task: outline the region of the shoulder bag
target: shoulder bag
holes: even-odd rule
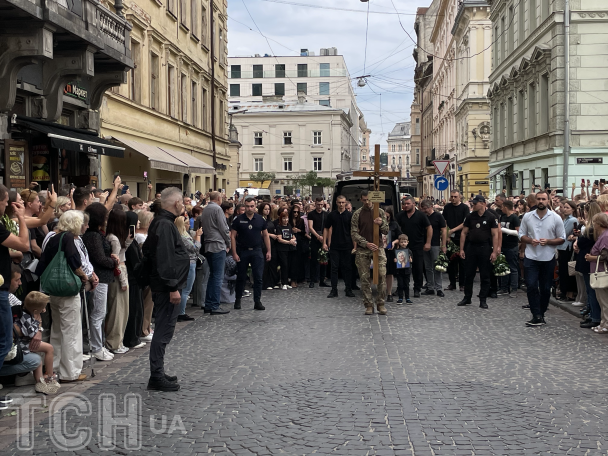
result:
[[[576,266],[576,261],[574,260],[575,254],[574,249],[572,255],[570,262],[569,260],[568,265],[568,272],[569,276],[575,276],[576,274],[575,268]]]
[[[608,265],[604,262],[605,271],[599,272],[599,256],[598,254],[596,265],[596,271],[590,274],[590,286],[594,289],[603,289],[608,288]]]
[[[59,242],[57,254],[53,258],[47,266],[41,276],[41,288],[46,293],[52,296],[63,297],[70,297],[78,295],[82,285],[80,278],[73,272],[66,260],[65,253],[62,249],[62,242],[65,232],[61,234]]]

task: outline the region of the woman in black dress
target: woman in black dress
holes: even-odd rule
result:
[[[392,302],[393,300],[392,294],[393,276],[396,272],[396,268],[394,260],[395,257],[394,252],[394,245],[398,244],[398,238],[401,233],[399,225],[395,219],[393,209],[392,207],[388,207],[384,210],[389,224],[389,231],[386,237],[386,241],[385,252],[387,260],[387,264],[386,269],[387,273],[386,277],[387,295],[387,302]]]
[[[281,272],[280,274],[281,278],[282,289],[286,290],[293,287],[289,285],[290,264],[294,258],[292,252],[295,252],[297,243],[291,226],[289,222],[289,213],[286,207],[279,210],[277,223],[275,225],[275,233],[277,236],[277,249],[279,264]]]
[[[265,263],[263,275],[263,289],[271,290],[274,288],[279,288],[278,262],[277,253],[277,244],[275,230],[275,222],[271,220],[270,214],[271,212],[271,207],[269,203],[261,203],[258,207],[258,214],[262,216],[267,222],[268,225],[267,230],[269,234],[271,250],[271,260]],[[266,255],[266,247],[264,243],[262,243],[263,254]]]
[[[305,265],[305,255],[309,255],[309,244],[307,241],[304,221],[301,217],[301,210],[300,206],[296,204],[292,208],[289,214],[289,221],[296,239],[296,250],[290,253],[290,270],[291,286],[296,289],[299,282],[304,282],[305,278],[304,263]]]

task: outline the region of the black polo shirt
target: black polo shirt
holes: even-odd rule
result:
[[[235,217],[230,228],[236,231],[237,236],[236,239],[238,248],[251,249],[261,248],[263,240],[261,234],[262,231],[267,230],[267,221],[260,215],[255,212],[251,220],[250,220],[245,213]]]
[[[497,215],[491,211],[486,209],[483,215],[480,215],[475,211],[469,214],[465,220],[464,227],[468,227],[469,231],[467,238],[469,245],[492,245],[492,236],[491,229],[498,228],[497,219]]]
[[[419,210],[415,210],[412,216],[410,218],[405,211],[401,211],[396,218],[402,232],[408,236],[409,244],[409,249],[414,250],[422,248],[426,242],[426,236],[427,228],[430,224],[429,220],[425,213]]]
[[[446,222],[443,216],[439,212],[434,211],[428,218],[431,225],[433,229],[433,233],[431,241],[431,246],[440,246],[440,237],[442,228],[446,227]]]
[[[313,222],[313,229],[321,236],[323,235],[323,231],[324,223],[327,218],[327,214],[324,210],[320,213],[314,210],[309,212],[307,218],[308,220]],[[317,240],[316,239],[313,235],[313,239]]]
[[[443,216],[446,222],[448,229],[454,228],[463,223],[466,218],[470,213],[470,209],[463,203],[456,205],[450,203],[446,204],[443,210]],[[461,230],[455,232],[450,236],[454,242],[460,240]]]
[[[352,213],[346,210],[344,210],[341,215],[338,210],[335,210],[330,212],[326,218],[325,225],[327,229],[332,228],[332,234],[330,248],[336,250],[352,250],[351,225]]]

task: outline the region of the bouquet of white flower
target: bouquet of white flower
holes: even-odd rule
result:
[[[447,271],[449,261],[446,255],[442,252],[441,251],[437,259],[434,264],[434,269],[438,271],[445,272]]]
[[[503,254],[499,254],[493,266],[494,268],[494,275],[498,277],[502,276],[506,276],[510,274],[510,268]]]

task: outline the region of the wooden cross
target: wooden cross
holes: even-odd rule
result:
[[[373,171],[354,171],[353,176],[374,178],[374,191],[380,191],[380,177],[400,177],[400,172],[395,172],[381,171],[380,158],[380,145],[375,144],[374,167]],[[374,265],[373,272],[373,283],[377,285],[378,281],[379,250],[373,252],[373,261]],[[380,249],[382,247],[380,243],[380,227],[374,223],[373,236],[373,243]],[[373,202],[373,218],[374,220],[379,217],[379,202]]]

